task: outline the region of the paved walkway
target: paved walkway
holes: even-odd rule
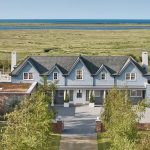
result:
[[[87,104],[86,106],[70,107],[68,108],[60,107],[56,107],[57,112],[58,110],[58,115],[62,116],[62,118],[64,121],[64,123],[65,129],[61,139],[60,146],[60,150],[96,150],[98,149],[97,144],[97,136],[95,132],[95,121],[97,117],[98,116],[99,116],[101,108],[100,107],[90,108],[89,108]]]

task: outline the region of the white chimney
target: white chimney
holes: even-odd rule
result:
[[[16,66],[16,52],[14,50],[11,54],[11,73],[13,71]]]
[[[148,52],[142,52],[142,66],[148,73]]]

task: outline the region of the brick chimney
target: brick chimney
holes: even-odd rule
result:
[[[142,66],[148,73],[148,52],[142,52]]]
[[[16,66],[16,52],[14,50],[11,54],[11,73],[13,71]]]

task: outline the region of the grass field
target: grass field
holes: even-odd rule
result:
[[[87,55],[128,55],[132,54],[139,58],[143,49],[147,49],[148,52],[150,52],[150,30],[135,30],[113,31],[93,31],[87,30],[89,31],[63,30],[8,30],[10,31],[4,30],[6,31],[0,31],[0,60],[4,59],[6,60],[10,60],[10,52],[14,50],[18,51],[18,60],[22,59],[28,55],[50,55],[48,56],[57,55],[80,55],[78,54]],[[44,52],[45,49],[49,51],[48,52]]]

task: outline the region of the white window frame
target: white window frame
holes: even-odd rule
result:
[[[81,69],[77,69],[76,72],[76,80],[83,80],[83,70]],[[81,71],[82,73],[82,79],[78,79],[77,76],[78,71]]]
[[[33,72],[23,72],[23,80],[34,80],[34,76]],[[33,79],[29,79],[29,74],[32,73]],[[27,79],[24,78],[24,74],[27,73],[28,77]]]
[[[106,80],[106,73],[105,72],[101,72],[100,77],[101,81],[102,80]],[[102,75],[105,74],[105,78],[103,79],[102,79]]]
[[[99,90],[95,90],[94,93],[94,97],[101,97],[101,91]],[[100,93],[98,94],[100,95],[96,95],[96,92]]]
[[[134,90],[130,90],[130,97],[142,97],[142,90]],[[137,95],[137,92],[140,91],[141,91],[141,95]],[[132,91],[135,91],[135,95],[132,95]]]
[[[126,81],[136,81],[136,77],[136,73],[132,72],[127,72],[125,75],[125,79]],[[135,75],[135,79],[133,80],[131,78],[132,74],[134,74]],[[126,79],[127,74],[129,74],[129,79]]]
[[[58,80],[58,72],[54,72],[53,73],[53,80]],[[54,79],[54,74],[56,73],[57,75],[57,79]]]

